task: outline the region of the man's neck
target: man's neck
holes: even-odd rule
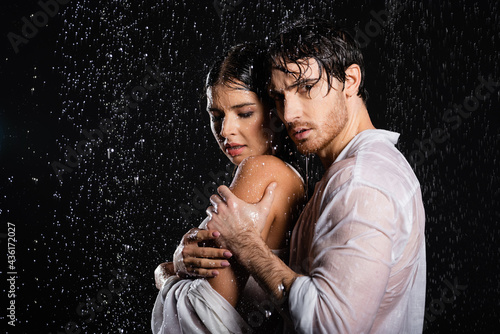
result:
[[[372,123],[365,105],[364,104],[361,99],[352,102],[353,105],[348,106],[349,120],[339,135],[336,136],[328,146],[318,153],[318,155],[326,171],[335,160],[342,151],[355,136],[365,130],[371,129],[375,129]]]

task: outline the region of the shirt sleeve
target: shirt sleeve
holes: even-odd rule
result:
[[[308,275],[297,278],[290,289],[289,308],[296,330],[300,333],[368,333],[372,326],[386,289],[394,257],[392,252],[394,241],[398,234],[396,205],[393,200],[377,189],[364,185],[354,185],[350,184],[330,198],[324,197],[316,225],[309,227],[314,229],[313,241],[310,246],[308,264]]]

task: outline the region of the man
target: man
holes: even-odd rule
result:
[[[219,187],[219,194],[211,197],[212,206],[207,211],[212,218],[207,227],[216,234],[219,243],[230,250],[235,257],[273,298],[277,302],[286,305],[295,331],[307,333],[422,333],[424,312],[426,271],[424,229],[425,218],[419,183],[404,157],[394,146],[399,134],[374,128],[365,105],[363,58],[353,39],[342,31],[333,28],[323,21],[305,21],[294,25],[279,35],[270,52],[273,66],[270,93],[276,100],[277,111],[300,152],[318,154],[326,170],[296,225],[292,237],[289,267],[273,254],[259,236],[258,220],[265,219],[272,200],[273,183],[269,186],[265,196],[258,205],[248,204],[235,197],[226,186]],[[196,272],[203,275],[211,275],[210,266],[201,262]],[[213,232],[198,235],[198,240],[212,238]],[[190,254],[195,257],[201,257],[203,247]]]

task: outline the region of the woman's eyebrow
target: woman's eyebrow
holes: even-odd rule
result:
[[[241,108],[247,106],[254,106],[257,104],[250,102],[246,102],[248,103],[243,103],[231,106],[231,109],[236,109]]]
[[[256,104],[252,102],[244,102],[246,103],[242,103],[231,106],[230,109],[238,109],[247,106],[255,106]],[[223,112],[223,111],[215,107],[211,107],[206,110],[210,111]]]

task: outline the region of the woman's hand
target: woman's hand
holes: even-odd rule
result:
[[[177,248],[174,254],[174,263],[173,261],[174,271],[181,277],[203,277],[208,278],[217,276],[220,273],[215,269],[227,267],[231,264],[226,260],[232,256],[231,252],[226,249],[211,247],[205,247],[204,243],[215,240],[219,237],[220,233],[218,231],[193,228],[184,235],[180,244]]]

